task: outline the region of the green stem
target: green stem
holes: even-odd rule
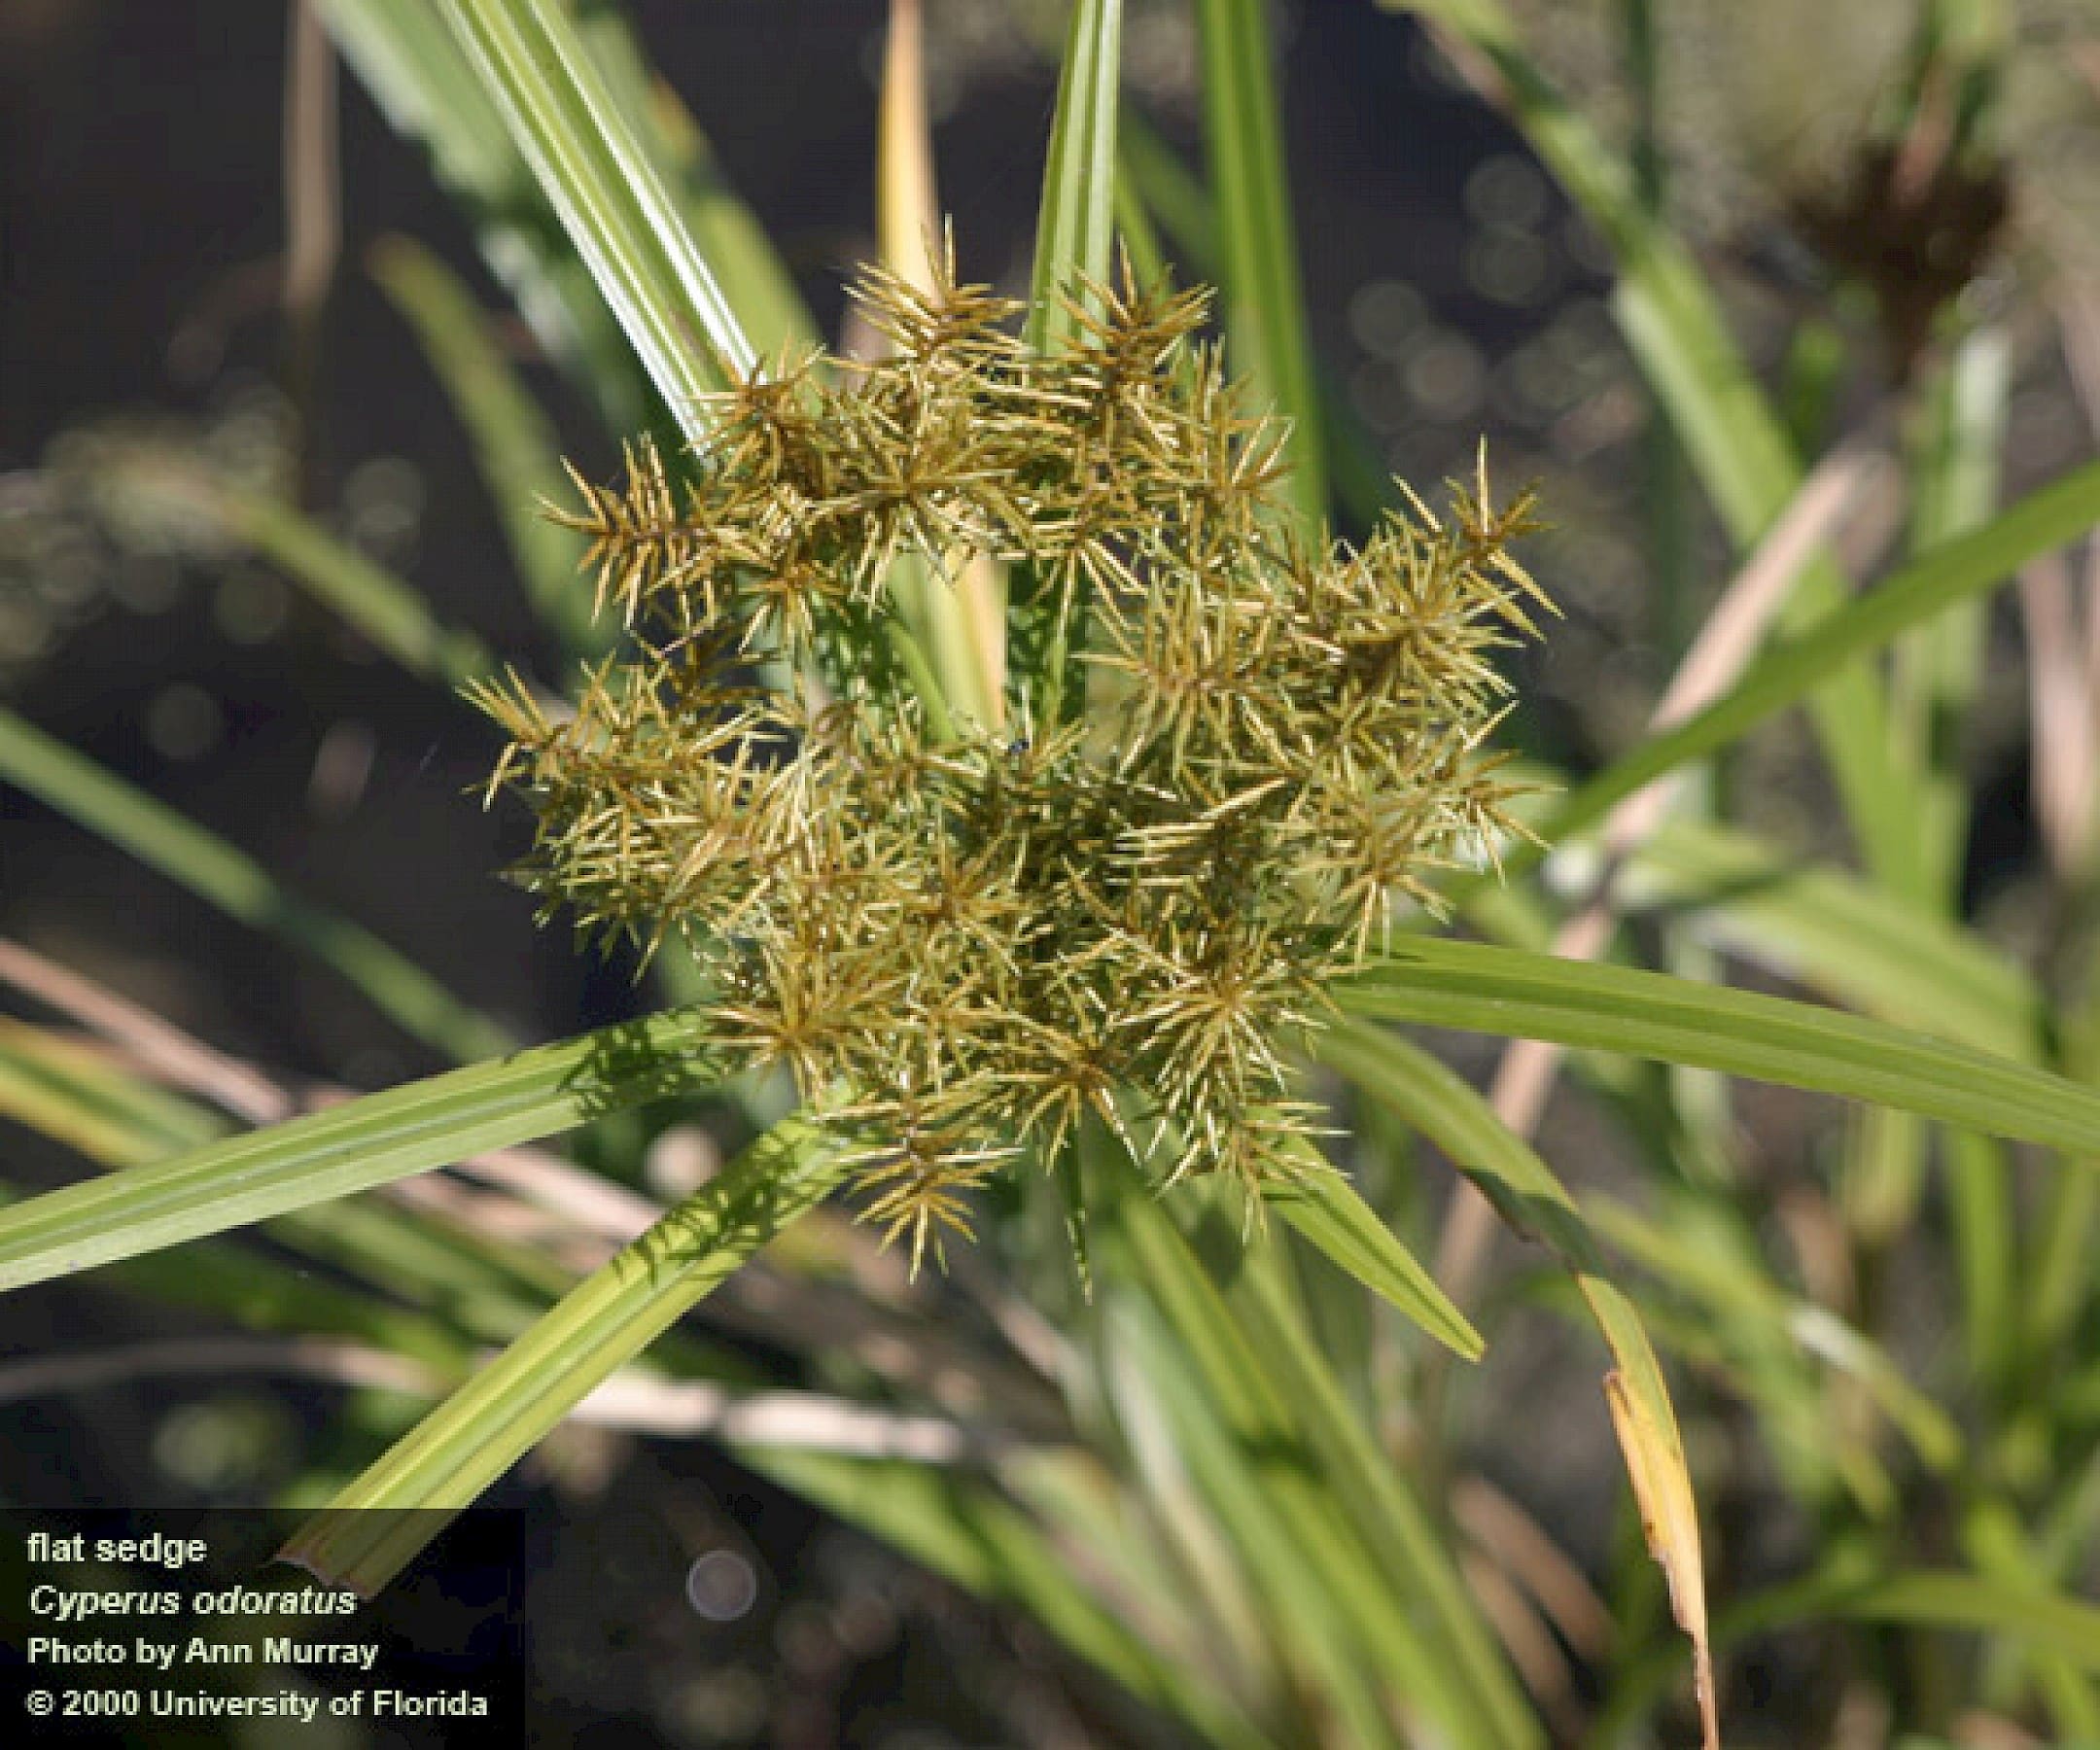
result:
[[[892,616],[883,622],[892,652],[903,667],[928,715],[928,723],[938,741],[951,744],[958,739],[957,727],[945,694],[927,652],[914,634],[898,619]]]

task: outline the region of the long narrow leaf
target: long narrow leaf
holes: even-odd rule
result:
[[[1965,751],[1943,726],[1968,719],[1982,675],[1986,630],[1983,604],[1971,602],[1937,616],[1929,626],[1898,643],[1890,691],[1896,728],[1908,742],[1921,774],[1919,817],[1912,826],[1917,845],[1918,892],[1947,910],[1956,902],[1969,820],[1968,779],[1962,765]],[[2000,466],[2012,381],[2012,343],[2001,328],[1986,325],[1963,335],[1934,373],[1917,419],[1922,429],[1914,443],[1912,540],[1920,554],[1985,524],[1997,508]]]
[[[28,1127],[101,1164],[120,1167],[140,1165],[207,1142],[224,1133],[215,1115],[171,1093],[121,1073],[88,1046],[13,1018],[0,1018],[0,1115]]]
[[[1309,526],[1316,525],[1328,508],[1322,433],[1285,171],[1279,101],[1275,82],[1267,0],[1198,0],[1206,123],[1218,230],[1224,253],[1227,329],[1237,369],[1249,379],[1257,400],[1288,419],[1294,501]]]
[[[1189,1332],[1171,1324],[1158,1306],[1116,1287],[1112,1277],[1102,1299],[1103,1343],[1112,1355],[1111,1399],[1126,1423],[1143,1417],[1171,1445],[1173,1463],[1237,1560],[1229,1584],[1245,1591],[1263,1628],[1261,1643],[1282,1688],[1286,1671],[1316,1693],[1318,1711],[1335,1721],[1339,1740],[1370,1750],[1399,1750],[1403,1743],[1381,1690],[1410,1690],[1423,1677],[1434,1683],[1436,1670],[1402,1624],[1397,1641],[1380,1648],[1367,1643],[1389,1639],[1378,1623],[1381,1581],[1322,1492],[1306,1477],[1295,1442],[1265,1443],[1242,1421],[1241,1406],[1208,1369],[1192,1360]],[[1278,1733],[1287,1743],[1308,1733]]]
[[[706,436],[701,398],[720,384],[715,358],[739,374],[752,368],[756,358],[635,128],[613,101],[566,10],[557,0],[444,0],[443,12],[505,118],[505,122],[668,408],[689,440]]]
[[[1964,1437],[1944,1410],[1910,1382],[1883,1348],[1827,1309],[1786,1293],[1754,1253],[1748,1255],[1706,1226],[1691,1231],[1667,1218],[1652,1219],[1612,1199],[1586,1195],[1581,1206],[1593,1227],[1621,1250],[1704,1307],[1710,1329],[1734,1335],[1751,1332],[1779,1350],[1802,1353],[1861,1384],[1888,1418],[1906,1434],[1923,1461],[1941,1473],[1950,1472],[1962,1454]]]
[[[647,422],[648,382],[465,53],[430,0],[320,0],[322,13],[342,54],[398,132],[430,152],[438,181],[453,194],[476,229],[482,255],[547,353],[567,366],[614,432],[635,432]]]
[[[2100,1607],[2035,1584],[2025,1585],[1958,1571],[1914,1570],[1883,1575],[1859,1575],[1856,1562],[1834,1558],[1831,1571],[1775,1588],[1716,1613],[1715,1640],[1724,1647],[1798,1625],[1838,1621],[1915,1625],[1985,1634],[2001,1634],[2068,1662],[2075,1668],[2100,1673]],[[1595,1725],[1595,1742],[1617,1742],[1628,1724],[1651,1708],[1656,1695],[1674,1678],[1676,1658],[1668,1655],[1644,1658],[1619,1686]]]
[[[2031,977],[1992,945],[1959,924],[1896,897],[1872,881],[1825,866],[1808,865],[1751,835],[1702,822],[1682,821],[1666,823],[1637,849],[1622,873],[1617,894],[1627,910],[1684,914],[1705,939],[1868,1014],[2034,1065],[2047,1062],[2046,1002]]]
[[[1265,1186],[1262,1200],[1341,1270],[1390,1303],[1429,1334],[1466,1360],[1477,1360],[1486,1347],[1479,1333],[1419,1262],[1357,1194],[1341,1173],[1322,1166],[1295,1179]]]
[[[1068,304],[1067,298],[1083,299],[1082,280],[1107,283],[1115,209],[1122,0],[1077,0],[1069,19],[1038,214],[1026,337],[1037,349],[1054,350],[1078,338],[1082,304]],[[1086,600],[1054,582],[1040,566],[1017,566],[1009,579],[1008,608],[1015,671],[1034,676],[1033,715],[1046,722],[1066,718],[1083,703],[1084,685],[1066,683],[1069,654],[1086,643]]]
[[[1038,215],[1027,332],[1032,345],[1047,349],[1072,337],[1076,318],[1060,300],[1080,276],[1104,283],[1109,273],[1117,158],[1118,89],[1123,7],[1120,0],[1079,0],[1072,9]]]
[[[1634,1489],[1650,1550],[1667,1576],[1675,1619],[1693,1642],[1698,1691],[1708,1750],[1719,1750],[1699,1534],[1693,1493],[1675,1416],[1660,1365],[1634,1304],[1604,1272],[1598,1250],[1569,1195],[1529,1146],[1502,1124],[1485,1099],[1430,1055],[1380,1029],[1346,1023],[1321,1036],[1321,1058],[1367,1094],[1385,1102],[1441,1147],[1519,1231],[1543,1242],[1574,1277],[1616,1363],[1605,1381],[1607,1402]]]
[[[722,1070],[705,1051],[706,1019],[676,1013],[617,1026],[396,1088],[157,1163],[52,1192],[0,1213],[0,1291],[67,1274],[325,1202],[496,1148],[545,1137],[620,1106],[716,1086]]]
[[[847,1164],[818,1129],[789,1119],[746,1149],[710,1181],[578,1286],[496,1360],[439,1406],[292,1539],[281,1556],[327,1581],[373,1596],[458,1513],[477,1498],[605,1379],[637,1356],[794,1218],[816,1206],[843,1175]]]
[[[256,1329],[352,1336],[450,1371],[464,1371],[467,1350],[452,1323],[401,1306],[401,1278],[391,1267],[368,1272],[368,1280],[385,1282],[387,1296],[336,1286],[312,1271],[228,1242],[203,1242],[176,1259],[163,1254],[133,1258],[112,1268],[114,1285],[158,1304],[197,1308]],[[71,1041],[57,1039],[24,1023],[0,1025],[0,1116],[21,1123],[109,1168],[136,1167],[211,1139],[222,1131],[216,1115],[161,1089],[142,1084]],[[276,1235],[298,1247],[298,1236],[281,1228]],[[14,1203],[12,1186],[0,1197]]]
[[[941,269],[942,228],[927,80],[924,17],[918,0],[892,0],[880,99],[876,165],[877,226],[882,265],[923,295],[933,295]],[[932,660],[941,690],[954,709],[995,730],[1003,722],[1006,642],[1003,570],[984,554],[971,555],[950,573],[918,552],[899,556],[888,578],[892,596]]]
[[[575,1283],[575,1271],[542,1248],[491,1233],[440,1210],[410,1208],[393,1200],[347,1199],[275,1217],[262,1227],[265,1238],[305,1263],[294,1269],[252,1247],[213,1240],[131,1257],[107,1269],[113,1286],[216,1312],[252,1327],[294,1331],[320,1329],[365,1338],[462,1372],[468,1340],[508,1342]],[[221,1139],[228,1128],[219,1114],[134,1075],[89,1048],[21,1023],[0,1023],[0,1113],[52,1137],[106,1168],[124,1170],[165,1160]],[[733,1377],[738,1364],[687,1343],[676,1347],[681,1368],[705,1362],[710,1378]],[[317,1263],[364,1286],[363,1293],[332,1287],[310,1266]]]
[[[2076,1150],[2100,1150],[2100,1094],[2049,1073],[1968,1048],[1818,1006],[1617,966],[1583,962],[1472,942],[1423,938],[1396,945],[1388,958],[1337,990],[1346,1014],[1549,1040],[1579,1048],[1618,1052],[1885,1104],[1983,1132]]]
[[[1906,1623],[2010,1635],[2065,1660],[2081,1669],[2100,1674],[2100,1606],[2045,1589],[1960,1572],[1911,1571],[1862,1583],[1834,1580],[1811,1581],[1750,1599],[1727,1613],[1723,1623],[1728,1639],[1804,1622],[1846,1620],[1874,1623]]]
[[[619,111],[644,131],[701,255],[717,278],[727,303],[759,358],[775,358],[785,349],[805,353],[817,347],[821,334],[790,271],[756,216],[726,180],[708,138],[670,84],[648,65],[630,21],[616,9],[595,6],[582,12],[578,25]]]

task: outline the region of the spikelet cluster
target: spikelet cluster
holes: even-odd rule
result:
[[[1201,330],[1204,298],[1139,292],[1084,286],[1076,339],[1037,352],[1010,332],[1017,308],[975,288],[869,279],[856,295],[892,348],[878,366],[790,360],[717,397],[707,451],[674,466],[639,445],[617,489],[578,484],[601,604],[622,614],[634,648],[594,674],[573,710],[550,710],[515,682],[479,692],[512,741],[494,782],[520,786],[539,816],[528,884],[593,930],[654,945],[680,936],[715,980],[720,1044],[749,1063],[787,1067],[806,1101],[852,1136],[872,1215],[921,1252],[962,1220],[968,1191],[1016,1154],[1050,1162],[1090,1112],[1138,1140],[1162,1176],[1221,1170],[1253,1181],[1298,1170],[1312,1116],[1293,1091],[1292,1040],[1321,1021],[1324,987],[1378,941],[1399,894],[1426,901],[1434,870],[1476,856],[1502,827],[1504,792],[1481,745],[1502,703],[1490,652],[1525,621],[1529,581],[1508,552],[1527,511],[1458,488],[1446,523],[1415,502],[1355,551],[1299,539],[1282,508],[1279,433],[1245,411]],[[888,578],[902,559],[944,580],[980,555],[1011,566],[1017,648],[1003,728],[929,713],[900,668]],[[1063,709],[1046,706],[1046,666],[1072,648]]]

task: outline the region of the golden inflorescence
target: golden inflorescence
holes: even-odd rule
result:
[[[962,1219],[966,1192],[1017,1154],[1053,1162],[1090,1112],[1140,1145],[1166,1176],[1222,1169],[1252,1182],[1303,1170],[1313,1114],[1294,1089],[1292,1037],[1321,1023],[1324,988],[1381,938],[1399,895],[1428,903],[1433,872],[1491,849],[1508,791],[1482,747],[1504,695],[1488,656],[1524,619],[1531,583],[1507,551],[1529,508],[1455,488],[1448,526],[1412,499],[1356,551],[1305,539],[1284,509],[1279,428],[1247,414],[1200,330],[1205,298],[1143,293],[1082,286],[1074,339],[1038,351],[1009,332],[1018,307],[975,288],[868,279],[856,295],[891,348],[874,366],[791,360],[715,398],[707,448],[675,470],[644,443],[618,491],[578,484],[600,601],[623,614],[633,650],[594,672],[573,713],[549,711],[516,681],[477,694],[512,741],[491,786],[518,783],[539,815],[529,885],[601,935],[683,940],[714,982],[721,1046],[750,1064],[787,1066],[806,1102],[852,1137],[874,1217],[922,1249]],[[906,565],[939,587],[984,557],[1011,567],[1013,661],[1002,727],[974,722],[932,696],[890,581]]]

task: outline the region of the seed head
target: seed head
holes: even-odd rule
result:
[[[1507,792],[1481,748],[1505,700],[1493,660],[1538,597],[1509,547],[1528,527],[1529,498],[1493,509],[1483,473],[1442,522],[1414,497],[1356,551],[1296,535],[1285,512],[1280,430],[1247,411],[1200,333],[1207,298],[1140,290],[1127,272],[1117,287],[1081,287],[1076,338],[1039,353],[1012,333],[1018,308],[977,288],[869,277],[856,295],[892,350],[873,367],[792,359],[716,397],[711,444],[675,465],[640,442],[616,489],[578,482],[579,506],[558,514],[586,537],[600,603],[620,612],[633,648],[592,674],[572,713],[551,712],[515,681],[475,693],[511,739],[494,779],[524,790],[539,818],[526,882],[592,932],[654,948],[675,931],[713,979],[719,1044],[753,1064],[785,1065],[806,1101],[850,1138],[872,1217],[922,1256],[965,1218],[967,1192],[1013,1157],[1053,1161],[1090,1115],[1139,1140],[1162,1179],[1223,1170],[1250,1183],[1302,1171],[1314,1115],[1294,1091],[1293,1043],[1323,1021],[1326,986],[1381,941],[1397,903],[1433,904],[1432,873],[1492,845]],[[1015,652],[1006,705],[1020,735],[929,712],[894,654],[908,636],[888,581],[905,560],[941,587],[985,559],[1012,568]],[[748,680],[758,658],[788,679],[776,690]],[[1068,649],[1074,683],[1049,684]]]

